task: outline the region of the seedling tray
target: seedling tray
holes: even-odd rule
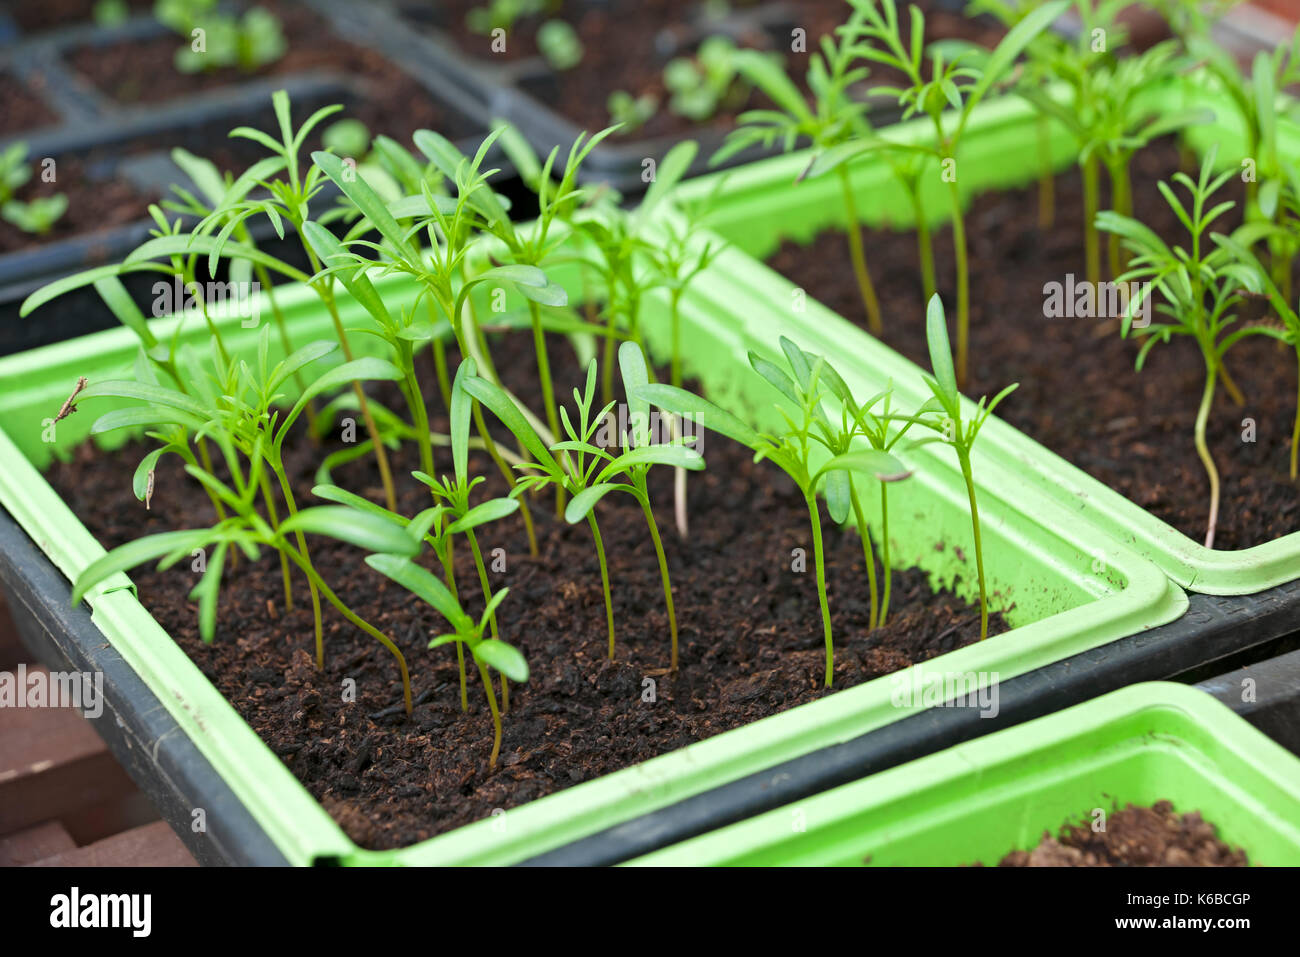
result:
[[[636,860],[636,865],[812,865],[955,866],[974,863],[995,864],[1010,850],[1034,848],[1045,831],[1056,834],[1065,822],[1091,821],[1094,808],[1109,814],[1117,806],[1172,801],[1176,812],[1199,811],[1226,844],[1243,847],[1252,865],[1300,865],[1300,761],[1204,693],[1175,683],[1139,684],[1041,719],[958,746]]]
[[[844,223],[835,177],[816,178],[791,186],[810,159],[804,151],[726,172],[727,187],[710,207],[709,227],[732,245],[718,271],[734,281],[714,302],[739,323],[757,313],[780,315],[806,346],[832,354],[848,353],[890,374],[899,393],[919,401],[926,395],[918,367],[813,299],[816,290],[807,290],[807,308],[801,311],[790,307],[799,297],[793,284],[760,262],[785,239],[808,242],[820,229]],[[1004,462],[1068,509],[1074,518],[1088,522],[1154,561],[1178,586],[1207,594],[1248,596],[1300,577],[1300,532],[1236,551],[1207,549],[1014,428],[994,419],[981,435],[977,458]],[[1026,185],[1038,175],[1038,154],[1023,145],[1038,142],[1035,115],[1024,102],[1004,98],[978,111],[963,140],[959,185],[967,202],[975,193]],[[867,158],[851,167],[852,180],[867,224],[912,224],[913,215],[886,162]],[[1189,101],[1213,107],[1220,101],[1209,88],[1187,86],[1151,90],[1153,101],[1161,110],[1176,109]],[[1193,126],[1193,143],[1200,150],[1218,142],[1221,156],[1235,155],[1230,145],[1240,139],[1235,129],[1218,122]],[[938,223],[946,219],[945,185],[932,176],[923,183],[926,211]],[[1051,159],[1060,169],[1074,160],[1074,148],[1063,130],[1056,129],[1050,141]],[[682,185],[677,195],[684,204],[711,193],[717,179],[710,175]],[[924,141],[929,132],[920,120],[892,128],[891,137]],[[1283,141],[1300,149],[1300,130],[1279,121]],[[924,314],[918,290],[917,321]]]
[[[318,8],[366,22],[388,50],[403,63],[409,58],[439,68],[483,103],[492,117],[502,117],[517,127],[543,156],[556,146],[565,151],[584,128],[553,108],[556,74],[539,55],[514,58],[496,57],[489,52],[489,38],[482,36],[481,55],[466,49],[445,27],[444,12],[409,0],[384,0],[359,7],[345,0],[309,0]],[[728,129],[717,121],[701,123],[687,133],[648,138],[634,134],[605,141],[594,150],[583,167],[583,181],[607,183],[625,194],[637,194],[647,187],[646,160],[659,160],[678,141],[692,138],[701,144],[693,169],[696,174],[708,168],[708,159],[724,140]],[[664,41],[673,50],[663,58],[688,54],[711,32],[734,37],[768,35],[778,51],[785,51],[792,74],[802,82],[808,56],[789,53],[791,29],[806,21],[798,1],[764,0],[751,6],[734,5],[723,20],[711,25],[698,20],[663,25],[674,29]],[[881,100],[870,113],[873,124],[881,126],[894,122],[900,114],[895,101]],[[733,167],[773,153],[757,147],[737,153],[724,165]],[[618,10],[619,6],[635,7],[635,0],[589,0],[574,6]],[[965,6],[957,0],[939,0],[936,7],[959,13]],[[818,49],[818,38],[808,31],[808,52]],[[592,94],[605,97],[610,90],[598,90]]]
[[[90,157],[94,173],[103,180],[123,179],[152,202],[170,195],[170,184],[191,185],[167,154],[176,145],[201,153],[204,147],[227,143],[226,133],[237,125],[272,125],[271,94],[285,88],[295,105],[358,104],[367,94],[355,77],[337,71],[315,70],[250,79],[157,103],[126,105],[117,103],[76,74],[67,57],[75,49],[129,40],[147,40],[168,32],[150,16],[138,16],[115,28],[85,24],[59,29],[0,47],[0,70],[29,82],[61,122],[0,138],[0,149],[18,140],[28,144],[30,158]],[[24,320],[17,315],[22,302],[34,289],[62,276],[104,263],[117,262],[144,241],[153,225],[142,204],[137,221],[0,254],[0,356],[110,327],[113,323],[90,288],[47,305]],[[469,132],[458,143],[463,152],[474,153],[486,128],[479,109],[455,85],[425,64],[415,64],[408,72],[445,112],[452,127]],[[353,44],[366,45],[371,38],[348,23],[331,21],[337,32]],[[260,219],[249,223],[257,240],[272,238],[270,223]],[[153,298],[146,283],[131,290],[146,309]],[[328,206],[335,192],[331,186],[316,201]],[[497,182],[510,178],[509,168],[494,158],[493,165],[503,168]]]
[[[375,853],[358,850],[136,600],[128,577],[119,575],[96,586],[87,597],[92,621],[167,709],[201,755],[214,767],[289,863],[514,863],[767,767],[895,722],[925,709],[923,701],[895,707],[888,676],[508,811],[506,822],[486,819],[400,851]],[[1072,524],[1058,505],[1010,472],[981,467],[979,492],[986,533],[985,557],[996,605],[1014,628],[1003,634],[926,663],[925,668],[1002,680],[1178,618],[1187,599],[1153,565],[1083,525]],[[0,399],[5,431],[0,437],[0,500],[62,574],[73,577],[103,551],[38,474],[57,449],[42,441],[43,421],[61,404],[77,375],[103,376],[131,363],[137,345],[127,330],[115,330],[0,360],[0,373],[21,385]],[[971,598],[974,575],[957,549],[935,549],[940,540],[966,540],[965,492],[955,465],[933,450],[917,452],[917,475],[896,498],[897,561],[922,567],[935,583]],[[747,347],[770,351],[784,324],[760,318],[741,331],[718,319],[706,296],[683,305],[686,354],[713,360],[687,371],[698,376],[713,399],[756,420],[772,401],[742,358]],[[286,288],[281,301],[296,337],[327,336],[332,326],[307,290]],[[74,416],[59,423],[55,447],[67,450],[86,436],[92,417]],[[414,296],[414,289],[393,275],[380,281],[391,309]],[[238,352],[250,347],[254,333],[224,319],[226,345]],[[342,318],[348,328],[369,323],[351,301]],[[581,286],[575,271],[555,270],[575,299]],[[846,365],[843,371],[855,387],[876,373]],[[207,330],[190,328],[190,341],[204,341]],[[653,341],[651,347],[663,358],[663,342]]]

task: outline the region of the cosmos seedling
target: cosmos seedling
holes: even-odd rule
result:
[[[278,18],[263,7],[254,7],[245,11],[241,17],[225,12],[217,0],[155,0],[154,15],[157,20],[183,37],[186,44],[176,50],[174,61],[177,70],[184,73],[196,73],[234,66],[244,72],[252,72],[281,58],[287,50],[287,44]]]
[[[855,65],[857,53],[848,35],[842,31],[838,41],[823,35],[820,50],[810,54],[807,81],[814,98],[812,107],[778,62],[756,51],[739,51],[734,55],[738,71],[774,103],[777,108],[746,111],[739,118],[739,126],[710,160],[713,166],[754,145],[770,148],[779,141],[787,153],[801,140],[808,140],[817,154],[865,135],[868,130],[864,115],[867,105],[850,97],[848,90],[867,77],[867,68]],[[883,332],[879,304],[863,248],[860,219],[847,165],[817,169],[816,175],[836,169],[841,185],[850,257],[871,333],[878,336]],[[850,20],[850,27],[863,16],[855,10]],[[814,173],[806,168],[800,180]]]
[[[676,57],[667,63],[663,72],[664,85],[669,94],[668,106],[671,112],[696,122],[702,122],[711,118],[730,102],[735,102],[744,91],[736,83],[741,76],[737,68],[737,48],[735,42],[725,35],[715,35],[704,39],[694,57]],[[749,51],[754,56],[764,56],[772,60],[777,69],[781,68],[779,55]]]
[[[561,19],[552,19],[543,23],[538,29],[536,37],[538,48],[543,57],[551,68],[558,71],[565,71],[577,66],[582,60],[585,51],[578,34],[570,24]]]
[[[956,453],[968,494],[980,598],[980,640],[987,638],[989,614],[980,522],[971,462],[971,451],[982,427],[999,404],[1018,387],[1018,383],[1005,387],[989,402],[982,396],[973,414],[968,418],[963,417],[961,396],[959,392],[942,301],[937,295],[930,299],[927,310],[927,340],[933,374],[925,376],[925,381],[934,398],[914,416],[916,422],[938,433],[939,439],[951,445]],[[923,439],[913,445],[928,441]]]
[[[1054,0],[1034,10],[1013,27],[990,54],[978,57],[964,53],[948,61],[939,47],[931,49],[929,79],[925,75],[923,60],[924,15],[912,5],[910,45],[903,41],[894,0],[850,0],[860,17],[853,17],[845,28],[845,36],[855,41],[854,50],[862,57],[900,71],[909,81],[905,88],[885,91],[896,94],[905,119],[917,115],[929,117],[934,131],[933,143],[924,146],[894,142],[879,137],[857,138],[830,149],[814,158],[809,175],[815,175],[837,167],[862,153],[879,150],[928,154],[936,164],[949,191],[956,265],[958,343],[956,368],[958,385],[966,380],[969,334],[969,271],[962,194],[958,184],[958,155],[961,139],[974,109],[1004,74],[1027,44],[1063,12],[1069,0]]]
[[[646,487],[648,472],[656,464],[695,470],[704,468],[703,456],[680,441],[653,445],[650,440],[648,404],[634,397],[649,379],[643,354],[635,343],[626,342],[619,349],[619,365],[628,399],[632,439],[630,448],[626,436],[619,436],[622,452],[616,456],[599,443],[598,433],[603,427],[612,404],[592,415],[597,370],[595,362],[589,363],[584,392],[573,391],[579,419],[576,428],[565,409],[562,418],[568,439],[547,447],[513,400],[502,389],[482,378],[465,379],[465,389],[499,418],[534,459],[517,467],[527,473],[516,486],[517,494],[553,484],[572,494],[563,516],[571,525],[587,519],[599,560],[606,611],[610,659],[615,654],[615,627],[604,548],[594,508],[607,494],[617,491],[632,495],[641,506],[651,535],[659,565],[671,635],[671,672],[678,669],[678,631],[666,558]]]
[[[15,192],[30,180],[31,170],[27,162],[28,148],[25,142],[17,142],[0,151],[0,216],[19,229],[30,234],[41,236],[48,234],[67,209],[68,202],[67,195],[61,194],[34,198],[26,202],[16,199]]]
[[[794,416],[784,406],[777,406],[786,423],[786,430],[778,434],[761,434],[728,412],[689,391],[666,384],[646,384],[629,392],[668,412],[687,417],[701,427],[711,429],[755,451],[755,459],[773,462],[795,482],[804,498],[812,531],[818,596],[821,612],[825,650],[825,685],[830,688],[833,675],[833,638],[826,583],[821,520],[817,497],[819,489],[825,492],[829,514],[838,522],[848,518],[853,489],[848,473],[865,470],[883,482],[905,477],[906,471],[892,454],[873,449],[857,449],[837,455],[838,438],[822,410],[824,359],[810,356],[792,345],[787,354],[793,377],[759,355],[750,353],[751,366],[793,406]],[[814,464],[815,451],[819,445],[832,454],[820,468]],[[863,522],[864,548],[869,551]]]
[[[186,352],[180,362],[194,393],[187,394],[156,380],[148,363],[136,363],[142,378],[93,383],[81,392],[78,402],[103,396],[135,400],[143,404],[111,411],[96,421],[92,435],[129,427],[150,427],[152,437],[163,444],[144,457],[133,483],[138,497],[149,495],[158,458],[167,453],[179,454],[186,463],[186,472],[221,502],[229,514],[210,528],[163,533],[123,545],[89,565],[74,585],[74,600],[109,575],[161,556],[164,568],[198,548],[214,547],[213,555],[192,595],[199,603],[200,635],[209,643],[214,635],[217,598],[227,553],[236,548],[255,561],[258,545],[273,548],[281,557],[286,607],[291,607],[289,563],[298,567],[308,580],[312,598],[318,668],[324,665],[323,633],[319,596],[323,595],[348,621],[384,645],[400,663],[406,711],[411,711],[410,683],[404,656],[388,637],[355,614],[325,583],[312,563],[303,534],[321,534],[373,551],[415,554],[420,544],[390,522],[350,509],[330,506],[298,510],[283,461],[283,444],[310,398],[358,379],[398,379],[399,371],[384,359],[364,358],[336,366],[313,379],[286,414],[274,408],[285,382],[337,348],[327,341],[309,344],[273,367],[268,363],[269,327],[263,327],[256,364],[227,362],[214,346],[211,376],[205,374]],[[196,461],[187,444],[198,434],[211,436],[234,483],[230,486]],[[276,481],[287,516],[281,521],[272,480]],[[265,518],[258,510],[259,497],[266,512]]]
[[[1205,156],[1197,181],[1179,171],[1171,179],[1189,193],[1190,205],[1181,201],[1167,182],[1158,183],[1161,193],[1187,231],[1190,247],[1171,247],[1144,224],[1109,210],[1098,214],[1098,227],[1119,236],[1133,254],[1129,271],[1117,278],[1119,283],[1140,282],[1139,292],[1131,297],[1123,317],[1122,330],[1127,337],[1134,328],[1133,318],[1149,296],[1158,290],[1163,300],[1156,308],[1173,321],[1151,324],[1137,331],[1145,339],[1137,357],[1136,369],[1141,370],[1152,347],[1177,335],[1190,336],[1199,347],[1205,364],[1205,384],[1194,428],[1194,443],[1209,480],[1210,490],[1205,547],[1213,548],[1219,512],[1220,478],[1206,441],[1206,429],[1219,379],[1238,406],[1245,400],[1228,372],[1223,359],[1231,347],[1246,336],[1272,333],[1267,325],[1248,325],[1232,329],[1242,286],[1258,290],[1259,284],[1252,272],[1222,243],[1211,248],[1209,230],[1213,222],[1236,205],[1230,200],[1212,205],[1215,193],[1237,172],[1231,168],[1213,177],[1217,148],[1213,146]],[[1233,235],[1240,245],[1249,248],[1253,238],[1267,234],[1267,224],[1246,224]]]

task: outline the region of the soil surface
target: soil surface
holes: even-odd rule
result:
[[[811,549],[808,520],[801,498],[782,472],[712,433],[703,442],[708,469],[689,480],[690,540],[684,543],[673,530],[671,473],[651,475],[651,491],[669,562],[680,631],[680,671],[668,676],[668,628],[657,564],[641,510],[630,497],[609,498],[597,508],[610,566],[618,644],[616,661],[608,661],[600,578],[587,527],[558,522],[546,495],[532,501],[541,555],[530,559],[521,519],[515,515],[482,531],[482,550],[505,549],[506,572],[491,574],[492,586],[512,589],[499,613],[503,638],[519,646],[530,662],[530,681],[512,689],[499,767],[489,773],[492,727],[482,686],[471,678],[468,715],[460,712],[456,657],[450,648],[427,650],[428,639],[446,629],[436,613],[363,564],[360,551],[319,538],[311,541],[313,562],[354,611],[393,637],[407,654],[418,703],[410,720],[401,712],[398,668],[387,652],[332,612],[325,613],[327,668],[314,668],[308,595],[302,582],[294,582],[295,610],[285,614],[279,568],[271,555],[226,573],[215,642],[209,648],[197,638],[195,605],[186,597],[198,578],[187,562],[160,574],[147,565],[134,575],[142,602],[357,843],[370,848],[400,847],[826,695],[815,574],[791,572],[792,549]],[[856,534],[837,531],[823,515],[835,641],[835,691],[966,645],[978,638],[978,610],[947,592],[934,593],[920,571],[895,571],[889,624],[870,634],[862,549]],[[170,457],[160,465],[150,512],[129,491],[141,447],[103,454],[87,445],[49,471],[49,479],[98,538],[109,548],[145,533],[211,522],[208,500]],[[494,346],[498,369],[531,407],[540,409],[529,336],[516,334]],[[336,440],[317,448],[303,438],[286,458],[300,504],[312,503],[312,474]],[[411,514],[428,504],[427,490],[409,477],[419,455],[410,443],[392,457],[402,512]],[[336,482],[378,500],[381,495],[374,466],[366,459],[335,471]],[[580,381],[577,360],[561,339],[549,351],[561,391]],[[470,470],[489,479],[475,501],[504,492],[505,484],[486,458],[475,453]],[[469,550],[460,542],[456,577],[472,611],[475,574]],[[350,677],[358,686],[357,703],[344,703],[342,689]],[[449,454],[436,449],[438,473],[450,472]],[[396,393],[376,390],[380,400],[399,408]],[[446,428],[437,400],[433,428]],[[420,370],[424,382],[435,382],[427,361]],[[1007,629],[1000,616],[993,616],[992,633]]]
[[[332,25],[301,4],[278,0],[263,0],[258,4],[279,16],[288,46],[285,56],[249,74],[230,68],[195,74],[179,73],[173,66],[173,55],[181,39],[170,33],[153,39],[77,49],[70,54],[72,66],[107,94],[122,103],[155,103],[260,77],[312,71],[329,71],[348,78],[359,86],[362,97],[342,115],[359,119],[374,133],[384,133],[405,142],[416,129],[431,128],[455,139],[471,131],[467,120],[450,115],[423,87],[377,51],[351,44],[334,32]]]
[[[592,132],[610,125],[606,96],[613,90],[624,90],[637,97],[649,94],[659,99],[660,107],[649,122],[626,136],[637,139],[684,134],[703,126],[730,128],[738,114],[768,101],[741,89],[710,121],[700,124],[671,112],[662,77],[664,66],[674,57],[692,55],[700,39],[713,33],[728,33],[740,46],[784,52],[790,74],[802,87],[808,53],[789,53],[790,30],[797,25],[806,31],[808,51],[819,50],[821,37],[846,21],[848,6],[841,0],[802,0],[784,5],[790,16],[737,34],[734,26],[706,19],[699,0],[653,0],[612,6],[568,0],[547,15],[562,17],[573,26],[584,46],[584,57],[577,67],[525,83],[525,89],[549,104],[580,127]],[[478,5],[477,0],[452,0],[434,22],[448,31],[462,52],[484,59],[510,60],[536,55],[535,31],[545,17],[522,18],[508,36],[505,52],[492,52],[491,37],[473,33],[465,27],[465,12]],[[985,21],[972,22],[943,2],[924,0],[917,4],[927,15],[927,40],[962,38],[992,46],[1003,32]],[[894,83],[897,79],[881,67],[872,67],[872,83]],[[414,3],[405,10],[412,18],[418,17]],[[736,5],[741,10],[764,5]]]
[[[1165,866],[1244,867],[1249,865],[1244,850],[1231,847],[1218,839],[1215,826],[1204,820],[1198,811],[1178,815],[1169,801],[1158,801],[1151,807],[1128,806],[1108,816],[1105,832],[1094,832],[1088,823],[1064,826],[1058,839],[1045,832],[1041,843],[1031,851],[1013,851],[999,862],[1001,867],[1078,867]]]
[[[28,164],[33,167],[32,177],[17,192],[17,199],[28,201],[35,197],[63,193],[69,200],[66,211],[46,235],[38,236],[22,231],[4,219],[0,219],[0,253],[10,252],[49,242],[83,235],[137,221],[144,217],[149,200],[123,179],[106,179],[94,173],[91,164],[69,157],[57,159],[54,182],[42,181],[40,157],[28,156]]]
[[[1045,283],[1085,278],[1081,178],[1073,168],[1055,179],[1056,221],[1050,229],[1039,229],[1037,188],[981,195],[966,216],[971,282],[970,396],[992,395],[1011,382],[1021,385],[998,409],[998,415],[1196,541],[1205,539],[1210,484],[1193,443],[1194,424],[1205,381],[1204,364],[1196,344],[1184,335],[1154,347],[1141,373],[1134,368],[1140,340],[1121,338],[1118,323],[1101,319],[1044,318]],[[1264,336],[1251,336],[1231,348],[1226,367],[1245,393],[1246,405],[1238,408],[1219,385],[1207,435],[1223,487],[1215,548],[1237,550],[1271,540],[1300,527],[1300,494],[1289,476],[1290,438],[1296,412],[1296,351]],[[885,342],[928,369],[923,296],[914,234],[866,230],[866,254],[881,303]],[[842,230],[823,232],[805,247],[789,241],[768,259],[769,265],[839,313],[865,329],[866,320]],[[1155,186],[1179,169],[1178,151],[1163,141],[1140,153],[1132,166],[1136,217],[1168,241],[1187,245],[1186,233]],[[955,342],[955,271],[949,227],[935,233],[936,273]],[[1218,195],[1238,202],[1213,228],[1226,233],[1240,221],[1242,184],[1233,178]],[[1277,322],[1250,303],[1238,322]],[[1107,254],[1102,233],[1103,274]]]
[[[93,20],[96,0],[5,0],[4,7],[23,31],[33,33],[64,27]],[[152,9],[153,0],[127,0],[128,9],[133,15]]]
[[[10,73],[0,73],[0,102],[5,106],[0,113],[0,136],[7,136],[53,124],[59,118],[26,83]]]

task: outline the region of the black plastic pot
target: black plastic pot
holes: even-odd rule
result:
[[[103,674],[103,712],[91,722],[119,762],[202,865],[283,865],[286,861],[252,817],[145,684],[104,639],[84,605],[71,606],[68,582],[4,511],[0,509],[0,585],[22,641],[32,655],[52,670]],[[204,810],[205,831],[194,831],[195,809]]]
[[[524,866],[598,866],[615,864],[964,742],[1071,706],[1134,683],[1174,678],[1300,630],[1300,584],[1299,580],[1252,596],[1224,597],[1190,594],[1188,611],[1177,620],[1000,683],[997,716],[985,717],[974,707],[937,707],[836,745],[775,766],[524,862]],[[1269,673],[1270,701],[1282,701],[1289,674],[1293,697],[1298,686],[1300,662],[1291,661]],[[1240,698],[1239,683],[1226,691]],[[1286,709],[1274,708],[1271,713],[1282,716]]]
[[[1300,650],[1295,650],[1198,682],[1195,686],[1216,698],[1280,744],[1300,755]]]
[[[0,69],[28,82],[62,119],[60,123],[0,138],[0,150],[17,140],[27,143],[31,157],[93,157],[94,174],[104,179],[124,179],[153,201],[168,196],[171,184],[188,185],[188,180],[168,157],[176,145],[198,153],[204,146],[225,141],[228,130],[237,125],[272,125],[271,93],[285,88],[296,106],[357,102],[365,96],[355,77],[339,72],[315,71],[258,78],[156,104],[121,106],[84,83],[67,63],[66,55],[76,48],[158,36],[165,30],[149,17],[137,17],[118,27],[73,26],[30,38],[15,35],[0,47]],[[32,291],[53,280],[84,269],[120,260],[147,238],[154,225],[141,208],[139,221],[0,255],[0,356],[111,327],[115,321],[90,288],[51,302],[24,320],[19,317],[20,304]],[[457,128],[472,132],[457,145],[473,154],[486,130],[482,108],[442,74],[414,62],[410,74],[455,121]],[[355,44],[365,46],[372,36],[347,21],[333,21],[336,31]],[[141,305],[148,305],[148,283],[127,283]],[[259,221],[253,227],[256,240],[272,236],[271,224]],[[493,165],[503,168],[498,181],[510,178],[509,168],[494,157]],[[385,48],[374,46],[392,60]],[[331,202],[324,193],[319,202]]]

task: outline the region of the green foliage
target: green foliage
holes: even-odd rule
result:
[[[971,462],[971,451],[984,424],[1000,403],[1017,388],[1018,384],[1006,386],[990,401],[982,396],[970,417],[964,415],[942,301],[936,294],[929,302],[927,312],[927,343],[933,372],[924,379],[932,394],[932,400],[920,409],[914,419],[919,424],[930,429],[955,450],[967,488],[980,593],[981,623],[981,641],[988,636],[988,605],[979,514]]]
[[[184,38],[186,44],[175,52],[175,67],[182,73],[195,73],[233,67],[245,72],[252,72],[281,58],[287,50],[287,44],[278,18],[263,7],[252,7],[239,16],[224,11],[217,0],[156,0],[154,11],[157,20]]]
[[[607,109],[609,113],[611,126],[617,127],[619,135],[625,136],[638,130],[653,118],[659,107],[659,98],[652,94],[644,94],[635,97],[625,90],[615,90],[607,97]]]
[[[547,63],[555,70],[563,71],[571,69],[581,62],[585,51],[581,41],[573,27],[564,20],[553,19],[545,22],[538,28],[536,40],[539,49]]]
[[[16,198],[16,192],[31,179],[31,168],[27,165],[28,145],[20,140],[0,151],[0,216],[22,231],[36,235],[46,235],[66,211],[68,203],[66,195],[58,194],[21,201]]]
[[[1210,483],[1210,503],[1205,544],[1212,548],[1218,519],[1219,477],[1204,436],[1217,382],[1221,379],[1239,405],[1245,400],[1229,374],[1223,359],[1233,345],[1249,335],[1275,335],[1278,330],[1266,325],[1243,325],[1233,329],[1243,289],[1261,293],[1264,276],[1228,244],[1213,241],[1209,231],[1216,220],[1236,205],[1231,201],[1214,202],[1214,195],[1237,173],[1232,167],[1214,176],[1217,148],[1211,148],[1204,158],[1197,180],[1179,171],[1172,181],[1186,190],[1191,203],[1182,201],[1167,182],[1158,183],[1160,192],[1188,233],[1188,245],[1171,247],[1150,228],[1136,220],[1108,210],[1097,215],[1098,227],[1118,236],[1133,256],[1128,270],[1116,282],[1140,284],[1138,293],[1130,297],[1122,322],[1125,336],[1134,330],[1145,339],[1136,359],[1140,371],[1152,347],[1182,335],[1195,340],[1205,362],[1206,382],[1195,428],[1195,443]],[[1231,235],[1236,247],[1245,249],[1272,231],[1267,223],[1247,223]],[[1134,319],[1150,295],[1161,294],[1156,309],[1172,321],[1135,326]]]
[[[518,20],[525,17],[541,15],[555,6],[554,0],[490,0],[486,4],[472,8],[466,13],[465,22],[468,29],[475,33],[488,35],[498,28],[510,33]]]
[[[668,108],[674,113],[697,123],[711,118],[729,103],[738,102],[745,95],[746,87],[737,81],[743,78],[738,68],[739,50],[731,39],[723,35],[715,35],[704,39],[694,57],[676,57],[667,63],[663,72],[664,85],[669,94]],[[749,56],[767,58],[779,70],[781,58],[773,54],[748,51]]]
[[[707,400],[677,386],[646,383],[629,389],[629,394],[671,413],[685,417],[698,427],[715,431],[755,451],[755,460],[769,460],[792,478],[804,496],[810,519],[826,656],[825,685],[830,687],[833,674],[833,644],[817,493],[825,494],[829,514],[837,523],[846,521],[852,508],[863,538],[864,551],[874,584],[875,565],[866,524],[856,497],[854,473],[866,474],[883,483],[906,479],[910,474],[888,448],[893,443],[882,437],[877,445],[863,430],[872,421],[867,413],[886,393],[858,406],[844,381],[823,358],[806,352],[782,336],[781,345],[789,371],[754,352],[749,356],[752,368],[787,401],[777,407],[787,427],[779,433],[760,433]],[[839,421],[830,418],[822,405],[830,397],[841,402]],[[819,446],[830,458],[818,467],[813,460]],[[859,436],[867,437],[870,448],[853,447]],[[873,624],[882,622],[873,599]]]

